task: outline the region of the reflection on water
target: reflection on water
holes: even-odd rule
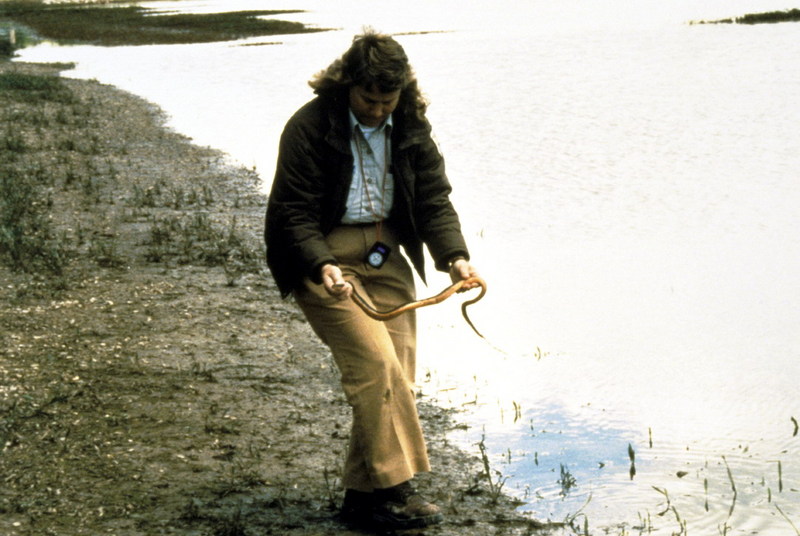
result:
[[[800,521],[800,437],[793,435],[800,410],[795,384],[800,374],[800,237],[798,233],[800,117],[795,25],[735,26],[687,26],[685,21],[785,8],[771,1],[689,1],[513,2],[374,2],[305,0],[297,20],[343,31],[272,39],[282,44],[241,47],[240,43],[106,49],[41,47],[23,52],[23,60],[79,61],[76,76],[93,77],[143,95],[166,109],[174,126],[200,143],[222,148],[270,181],[278,136],[287,116],[310,97],[305,81],[343,49],[364,22],[389,32],[447,31],[401,36],[431,103],[430,114],[445,155],[474,259],[490,286],[486,297],[469,314],[492,344],[478,340],[461,319],[456,298],[420,313],[423,392],[461,410],[470,428],[452,436],[476,455],[482,437],[493,468],[509,478],[505,488],[526,501],[523,509],[558,522],[581,511],[593,534],[624,522],[632,533],[673,534],[685,527],[691,534],[791,534]],[[220,10],[221,1],[178,2],[183,9]],[[225,1],[224,9],[251,9],[254,1]],[[429,295],[447,284],[443,275],[433,275]]]

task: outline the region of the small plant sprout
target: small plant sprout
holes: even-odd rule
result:
[[[628,449],[628,453],[630,461],[630,467],[629,472],[630,478],[632,481],[636,474],[635,461],[635,452],[631,444],[629,442]]]
[[[577,485],[577,481],[566,466],[564,464],[560,464],[560,477],[557,483],[559,483],[561,487],[561,493],[562,497],[566,497],[572,488],[573,488]]]
[[[730,467],[725,456],[721,456],[725,464],[727,473],[733,494],[731,505],[728,516],[728,520],[731,518],[736,504],[738,494],[737,490],[732,474]]]
[[[493,503],[496,503],[501,495],[503,487],[508,478],[503,476],[501,472],[491,469],[487,449],[485,443],[485,434],[483,434],[478,445],[484,470],[482,474],[485,478],[488,484],[490,493],[490,497]],[[493,474],[497,476],[495,481]]]
[[[797,536],[800,536],[800,531],[790,518],[783,511],[776,503],[775,505],[776,510],[781,514],[781,515],[791,526]]]

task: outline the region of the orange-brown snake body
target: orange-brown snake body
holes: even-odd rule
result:
[[[381,321],[389,320],[409,311],[425,306],[437,304],[443,301],[455,293],[461,291],[463,287],[469,283],[476,283],[482,288],[478,296],[464,302],[461,307],[464,319],[477,335],[483,338],[483,336],[476,328],[470,319],[467,313],[467,307],[477,302],[486,294],[487,288],[485,281],[479,277],[471,277],[467,279],[460,280],[445,289],[437,295],[424,299],[406,303],[387,311],[378,311],[363,297],[354,289],[351,296],[354,302],[369,316],[374,319]]]

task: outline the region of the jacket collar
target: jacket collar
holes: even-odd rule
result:
[[[349,108],[345,99],[339,98],[332,98],[328,107],[328,119],[330,127],[325,137],[326,141],[335,149],[345,154],[351,154],[350,141],[352,130],[349,117]],[[427,121],[411,120],[396,111],[392,117],[393,124],[392,133],[392,140],[398,150],[403,150],[421,142],[430,135],[431,127]]]

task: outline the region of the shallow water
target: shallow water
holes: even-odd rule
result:
[[[457,298],[421,313],[422,391],[445,404],[463,408],[470,429],[452,435],[476,455],[482,435],[494,468],[510,477],[503,488],[519,495],[536,517],[561,520],[581,510],[593,534],[622,522],[652,535],[679,532],[681,519],[692,534],[745,534],[795,534],[786,516],[800,527],[800,437],[793,435],[800,408],[795,386],[800,375],[800,239],[798,232],[800,119],[796,24],[745,26],[689,26],[685,21],[785,8],[776,2],[621,2],[492,2],[356,2],[333,6],[320,0],[295,5],[310,11],[293,19],[341,31],[266,39],[211,45],[113,48],[42,46],[22,52],[22,60],[78,61],[74,76],[96,78],[144,96],[166,109],[175,128],[258,169],[268,186],[279,132],[290,113],[311,96],[304,82],[344,49],[364,22],[389,32],[438,32],[400,37],[432,102],[430,115],[443,150],[474,259],[490,286],[489,294],[469,313],[490,342],[480,340],[461,322]],[[263,2],[182,2],[175,5],[196,10],[271,8]],[[419,294],[433,294],[448,283],[437,273]],[[631,479],[629,445],[635,454],[635,476]]]

